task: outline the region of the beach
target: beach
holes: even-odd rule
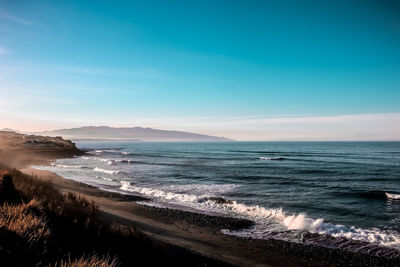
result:
[[[33,177],[38,180],[51,183],[55,189],[64,194],[72,193],[94,203],[99,208],[101,221],[106,224],[117,223],[123,225],[133,225],[135,229],[149,238],[153,243],[162,248],[171,255],[175,255],[178,251],[183,250],[186,257],[194,257],[194,263],[199,256],[199,262],[208,261],[208,265],[259,266],[391,266],[400,264],[399,251],[395,249],[379,247],[368,243],[354,240],[340,239],[304,232],[300,241],[296,242],[272,238],[268,239],[261,239],[223,234],[227,231],[238,231],[251,228],[256,223],[252,220],[214,213],[200,213],[196,210],[168,207],[160,207],[145,204],[153,201],[150,197],[137,194],[106,191],[94,186],[64,178],[56,173],[46,170],[40,170],[33,166],[51,166],[55,159],[84,157],[85,153],[80,151],[75,156],[69,148],[66,154],[62,149],[51,153],[47,149],[8,150],[3,148],[2,155],[12,155],[12,161],[9,157],[9,167],[17,168],[25,174]],[[218,198],[213,201],[226,201]]]
[[[65,179],[51,172],[29,168],[24,168],[20,170],[27,174],[35,176],[39,179],[51,182],[61,192],[73,192],[95,202],[102,212],[103,219],[110,221],[115,220],[123,224],[133,223],[137,229],[154,239],[165,243],[179,246],[208,257],[236,266],[379,266],[392,266],[400,263],[399,259],[388,259],[384,257],[377,257],[358,253],[348,252],[337,249],[331,249],[310,245],[298,244],[277,240],[256,240],[236,237],[222,234],[220,228],[230,227],[235,230],[235,225],[241,223],[229,218],[220,217],[214,219],[212,223],[199,223],[190,216],[205,216],[181,211],[172,211],[160,208],[154,208],[134,203],[138,200],[143,201],[144,199],[140,197],[125,196],[121,194],[106,192],[88,185]]]

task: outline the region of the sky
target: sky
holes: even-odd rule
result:
[[[136,126],[185,131],[229,137],[238,140],[400,140],[400,2],[380,0],[272,1],[104,1],[8,1],[0,0],[0,128],[10,128],[25,131],[38,131],[94,125],[102,125],[130,127]]]

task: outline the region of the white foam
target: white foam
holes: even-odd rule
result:
[[[223,204],[219,204],[208,197],[218,195],[222,192],[226,192],[232,190],[238,186],[233,184],[211,185],[197,184],[179,185],[157,188],[152,188],[136,186],[126,181],[121,181],[121,190],[133,192],[137,193],[171,203],[171,202],[190,206],[191,207],[208,211],[225,212],[223,213],[235,214],[253,218],[277,218],[284,219],[284,214],[281,209],[268,209],[257,206],[250,206],[234,201]]]
[[[90,151],[87,153],[91,154],[95,154],[110,153],[119,153],[119,151],[118,150],[110,149],[105,149],[103,150],[98,150]]]
[[[373,243],[386,246],[400,248],[400,233],[390,230],[383,230],[375,228],[365,229],[352,226],[347,226],[325,222],[323,218],[310,218],[304,213],[292,214],[284,212],[281,207],[273,209],[255,205],[247,205],[236,201],[220,203],[207,198],[211,196],[221,196],[221,194],[234,190],[239,185],[231,184],[212,185],[202,184],[193,184],[162,186],[155,188],[137,186],[125,181],[121,181],[121,190],[138,193],[166,203],[176,204],[196,209],[201,211],[222,213],[237,217],[246,218],[255,221],[256,225],[252,228],[238,231],[231,231],[225,230],[224,233],[257,238],[267,238],[271,232],[285,232],[309,231],[307,232],[329,235],[335,237],[342,237],[355,240]],[[53,163],[52,165],[59,168],[76,169],[84,168],[82,166],[66,165]],[[118,159],[86,157],[104,162],[122,162],[124,159]],[[93,171],[109,174],[115,174],[119,171],[104,169],[96,167]],[[400,200],[400,194],[385,193],[387,199]],[[116,182],[115,180],[105,177],[99,177],[107,182]]]
[[[121,181],[121,183],[120,181],[121,185],[120,189],[122,190],[129,191],[129,187],[131,186],[131,183],[126,181]]]
[[[102,158],[90,156],[91,157],[86,156],[82,156],[81,158],[80,156],[80,159],[89,160],[96,160],[104,162],[106,162],[110,160],[112,160],[107,158]]]
[[[390,230],[381,230],[376,228],[368,229],[357,228],[353,226],[351,227],[347,227],[343,225],[336,225],[328,223],[325,223],[323,219],[319,219],[315,220],[313,219],[307,218],[305,214],[300,214],[298,215],[293,215],[285,217],[284,223],[288,229],[301,230],[305,230],[314,233],[329,235],[336,237],[344,237],[350,239],[367,242],[375,243],[380,245],[396,247],[400,247],[400,236],[398,232]]]
[[[117,174],[121,172],[117,171],[111,170],[102,169],[97,167],[92,170],[94,171],[101,172],[109,174]]]
[[[317,220],[311,219],[306,217],[306,214],[302,213],[295,215],[285,216],[283,223],[289,230],[305,230],[311,232],[316,232],[320,228],[322,223],[323,223],[323,219],[315,219]]]
[[[138,193],[143,195],[161,199],[165,200],[182,202],[183,203],[189,203],[187,202],[197,203],[198,197],[193,195],[187,194],[181,194],[177,193],[169,192],[159,189],[142,187],[131,185],[131,183],[125,181],[121,181],[122,186],[120,188],[121,190]]]
[[[92,157],[88,159],[91,159],[103,162],[108,162],[113,160],[114,159],[106,158]]]
[[[111,160],[107,158],[100,158],[94,157],[93,159],[104,162],[107,162]]]
[[[182,193],[191,194],[199,196],[217,196],[223,193],[230,192],[236,188],[240,186],[236,184],[184,184],[182,185],[175,185],[165,186],[161,187],[162,190],[171,191],[177,193]]]
[[[111,182],[115,181],[114,180],[110,178],[98,176],[96,176],[96,178]]]
[[[196,191],[196,187],[203,187],[208,185],[189,185],[171,186],[170,189],[178,189],[184,192],[174,192],[168,191],[158,188],[150,188],[135,186],[126,181],[121,181],[121,189],[123,190],[137,193],[164,201],[168,203],[177,203],[204,211],[217,212],[250,219],[256,222],[256,227],[249,229],[245,229],[241,231],[234,231],[224,230],[224,233],[242,236],[248,236],[258,238],[264,238],[266,234],[275,231],[283,231],[287,230],[300,231],[305,231],[333,236],[374,243],[381,245],[395,247],[400,247],[400,234],[394,231],[388,231],[377,229],[365,229],[325,223],[323,218],[315,219],[309,218],[306,214],[302,213],[296,214],[288,214],[283,211],[282,208],[272,209],[265,208],[257,205],[253,206],[234,201],[221,204],[206,198],[207,194],[197,195],[187,193],[189,187],[194,189],[191,191]],[[220,186],[228,188],[232,186],[220,185]]]
[[[387,198],[389,199],[393,199],[400,200],[400,194],[385,193]]]
[[[77,166],[71,165],[67,165],[52,163],[51,165],[55,167],[63,168],[72,169],[81,169],[85,167],[83,166]]]
[[[305,213],[295,214],[287,214],[282,211],[282,209],[266,209],[258,206],[252,207],[239,207],[244,204],[237,204],[235,201],[232,205],[234,210],[239,212],[242,214],[250,215],[250,218],[255,218],[258,224],[255,228],[250,230],[246,229],[241,231],[225,231],[225,233],[241,236],[249,236],[257,238],[262,238],[271,232],[270,226],[264,227],[262,218],[275,220],[289,230],[306,231],[313,233],[328,235],[335,237],[344,237],[349,239],[373,243],[386,246],[395,247],[400,247],[400,235],[398,232],[389,230],[381,230],[376,228],[370,229],[365,229],[353,227],[347,227],[343,225],[336,225],[324,222],[323,218],[316,219],[308,218]]]
[[[105,162],[109,165],[115,165],[117,163],[124,163],[131,164],[135,161],[128,159],[115,159],[109,158],[91,157],[87,157],[83,156],[85,157],[81,157],[81,159],[90,160],[96,160],[101,162]]]

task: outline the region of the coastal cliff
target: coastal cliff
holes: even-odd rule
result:
[[[29,162],[41,163],[46,162],[52,159],[67,157],[71,157],[77,155],[82,155],[84,152],[78,149],[72,141],[66,140],[61,137],[54,137],[35,135],[30,135],[18,133],[10,131],[0,131],[0,158],[2,163],[12,167],[23,167]]]
[[[54,137],[35,135],[30,135],[22,134],[14,132],[6,131],[0,131],[0,149],[14,149],[23,150],[30,149],[28,150],[37,149],[43,151],[59,151],[75,153],[81,153],[81,151],[75,147],[75,143],[71,142],[70,140],[66,140],[61,137]]]

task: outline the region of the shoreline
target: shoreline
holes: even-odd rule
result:
[[[215,216],[167,208],[155,207],[137,203],[135,201],[145,201],[150,199],[133,195],[127,195],[115,192],[106,191],[90,185],[64,178],[50,171],[34,169],[33,167],[20,169],[24,173],[35,176],[39,179],[51,182],[55,188],[64,193],[71,192],[79,195],[97,204],[102,212],[105,220],[117,221],[122,224],[133,224],[140,231],[158,241],[177,246],[183,247],[198,254],[234,265],[247,266],[263,265],[278,266],[335,266],[339,265],[368,266],[390,266],[394,264],[400,264],[400,257],[391,258],[366,254],[361,252],[351,252],[343,249],[326,247],[308,243],[297,243],[275,239],[265,240],[239,237],[223,234],[220,229],[228,229],[233,230],[251,226],[252,222],[248,220],[222,216]],[[318,239],[318,235],[312,234],[307,234],[308,237]]]
[[[131,195],[103,190],[94,186],[62,177],[50,171],[34,169],[33,165],[48,165],[54,160],[62,158],[69,158],[86,154],[85,152],[77,149],[74,143],[60,138],[33,136],[29,142],[25,140],[27,136],[11,134],[12,139],[7,139],[10,145],[0,147],[0,160],[4,168],[14,168],[43,181],[50,182],[53,188],[62,193],[72,193],[93,203],[98,207],[100,220],[107,224],[115,223],[127,226],[132,226],[147,237],[149,241],[156,245],[160,245],[170,251],[170,256],[176,256],[175,252],[180,249],[190,252],[193,257],[199,256],[212,261],[219,265],[224,263],[236,266],[342,266],[346,265],[357,266],[387,266],[400,265],[400,250],[386,249],[366,243],[344,239],[340,240],[332,237],[304,232],[302,239],[297,242],[274,239],[255,239],[248,237],[240,237],[224,234],[222,229],[236,230],[251,227],[253,221],[216,214],[206,214],[172,208],[158,207],[137,203],[149,200],[149,198],[136,195]],[[352,246],[358,249],[352,250]]]
[[[134,224],[135,228],[154,239],[168,244],[177,245],[199,254],[234,265],[239,265],[250,266],[260,264],[273,264],[270,266],[277,266],[277,262],[271,261],[255,261],[250,254],[244,255],[236,255],[235,246],[231,241],[237,238],[221,234],[219,226],[229,227],[235,229],[241,220],[228,217],[223,217],[209,216],[201,214],[165,208],[159,208],[143,205],[132,201],[144,201],[143,197],[129,196],[105,191],[90,185],[85,184],[64,178],[52,172],[45,170],[38,170],[30,167],[19,170],[25,174],[34,175],[38,179],[51,182],[55,188],[63,193],[71,192],[76,194],[96,203],[104,214],[105,219],[118,222],[124,224]],[[242,223],[249,224],[245,219]],[[209,219],[208,223],[204,223]]]

